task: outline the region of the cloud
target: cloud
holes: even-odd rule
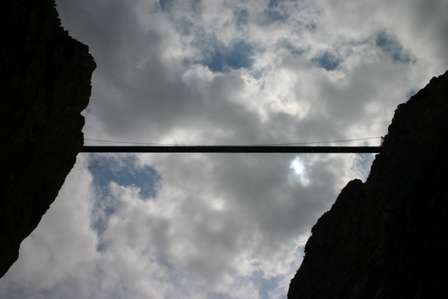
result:
[[[142,166],[136,164],[135,157],[129,156],[122,158],[113,156],[95,155],[89,156],[89,169],[92,174],[95,184],[99,189],[100,195],[107,195],[109,192],[110,183],[114,182],[119,185],[124,187],[133,186],[139,189],[139,194],[144,200],[155,196],[161,176],[152,168],[146,165]]]
[[[394,103],[402,102],[409,91],[421,87],[430,75],[437,73],[424,57],[429,49],[419,49],[408,43],[408,33],[385,17],[381,6],[345,4],[339,6],[323,1],[316,4],[306,1],[274,1],[237,3],[216,0],[213,5],[196,1],[169,1],[170,10],[161,12],[153,9],[162,5],[157,2],[137,1],[135,5],[127,5],[120,1],[112,1],[109,5],[89,3],[60,1],[60,6],[65,24],[72,33],[90,45],[99,65],[95,77],[93,99],[88,111],[86,131],[93,135],[109,138],[157,142],[254,143],[295,141],[297,137],[325,139],[336,134],[342,137],[359,125],[349,121],[339,127],[340,118],[325,115],[319,92],[324,84],[339,85],[338,81],[355,82],[359,70],[363,70],[364,77],[372,76],[377,79],[387,75],[397,92],[390,100]],[[375,118],[364,110],[365,105],[382,105],[387,101],[377,96],[358,96],[357,92],[348,90],[347,105],[337,103],[340,111],[346,110],[362,119],[364,127],[373,127],[381,116],[381,110],[377,108]],[[287,11],[289,17],[272,24],[259,23],[268,9]],[[402,61],[414,56],[418,64],[392,67],[380,67],[385,54]],[[380,129],[376,128],[370,135],[378,135],[384,132],[388,119],[384,119]],[[361,16],[370,10],[374,21],[365,21]],[[316,64],[324,70],[338,71],[325,74],[313,69]],[[393,111],[393,105],[387,105],[387,116]],[[86,16],[82,24],[77,21],[80,14]],[[115,23],[98,21],[113,18]],[[357,85],[350,85],[350,89],[361,90]],[[241,13],[245,22],[240,21]]]
[[[148,200],[155,197],[160,186],[161,177],[157,171],[148,165],[138,165],[134,156],[91,155],[87,159],[87,166],[93,178],[93,185],[95,190],[95,194],[91,211],[91,221],[93,229],[96,231],[98,237],[97,250],[102,251],[107,249],[108,244],[103,235],[107,229],[111,218],[123,207],[123,202],[114,194],[113,190],[120,187],[128,188],[139,194],[136,200]]]
[[[98,215],[97,201],[105,199],[97,194],[98,182],[92,175],[88,157],[80,157],[55,203],[38,228],[22,246],[20,260],[0,283],[0,293],[11,298],[30,298],[31,294],[48,298],[64,297],[103,298],[130,296],[141,298],[264,298],[272,293],[281,298],[289,282],[289,276],[298,266],[297,246],[303,249],[307,226],[316,220],[319,212],[330,203],[325,199],[336,195],[336,188],[314,178],[335,177],[334,167],[341,168],[331,161],[336,157],[316,158],[306,165],[311,184],[306,187],[300,184],[288,166],[291,157],[270,157],[260,164],[260,157],[198,155],[178,156],[157,155],[153,156],[138,156],[135,165],[152,165],[163,178],[163,183],[153,200],[143,201],[139,190],[132,186],[109,185],[109,196],[115,199],[115,208],[100,234],[94,225]],[[111,201],[105,201],[103,208],[107,209]],[[303,198],[300,207],[294,203]],[[252,174],[266,172],[260,177]],[[235,166],[244,163],[244,168]]]
[[[70,184],[65,184],[59,194],[57,199],[43,218],[37,229],[21,244],[20,257],[7,274],[0,282],[0,298],[42,298],[61,297],[59,286],[69,287],[70,284],[75,284],[71,287],[80,287],[76,292],[79,296],[86,298],[84,291],[86,287],[83,280],[79,280],[82,268],[89,269],[89,264],[95,260],[96,254],[96,235],[90,228],[89,213],[91,206],[90,202],[94,195],[90,185],[91,179],[83,160],[79,159],[66,180]],[[65,298],[73,298],[73,294]]]
[[[159,143],[220,144],[264,144],[343,139],[384,135],[396,105],[446,67],[447,40],[445,11],[446,1],[291,1],[132,1],[60,1],[58,5],[63,23],[75,37],[88,44],[98,63],[94,77],[92,101],[86,112],[85,135],[91,138]],[[57,200],[36,231],[23,243],[19,260],[0,283],[0,297],[12,298],[284,298],[290,279],[300,263],[304,245],[312,224],[331,205],[342,186],[356,176],[365,176],[372,157],[349,155],[155,155],[80,157]]]

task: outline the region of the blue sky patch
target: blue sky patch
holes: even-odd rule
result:
[[[353,166],[352,166],[358,173],[361,177],[362,180],[365,181],[369,175],[371,166],[374,160],[375,156],[374,154],[356,154],[355,160],[353,162]]]
[[[249,13],[246,9],[242,9],[238,8],[234,10],[233,13],[235,20],[236,26],[241,27],[243,27],[247,25],[249,21]]]
[[[160,175],[156,170],[149,166],[142,166],[137,165],[135,157],[131,156],[120,158],[108,156],[94,155],[90,155],[89,159],[88,168],[93,177],[93,182],[97,195],[93,204],[91,224],[93,228],[99,236],[98,249],[100,251],[104,250],[107,246],[102,239],[101,236],[107,228],[110,218],[120,207],[120,202],[116,197],[111,196],[109,187],[111,182],[115,182],[117,184],[125,187],[132,186],[138,187],[141,198],[145,200],[155,196],[160,182]]]
[[[412,97],[417,94],[418,90],[419,89],[413,88],[411,89],[407,92],[405,97],[406,99],[410,99]]]
[[[256,284],[259,287],[258,292],[259,290],[259,295],[261,299],[267,299],[271,298],[269,292],[278,288],[281,281],[281,277],[276,277],[266,278],[263,273],[264,272],[258,271],[257,271],[253,273],[252,279]]]
[[[136,164],[136,160],[134,156],[121,158],[96,156],[94,155],[90,158],[88,168],[92,174],[95,186],[104,194],[108,194],[108,188],[110,183],[113,182],[125,187],[132,186],[138,187],[140,189],[139,193],[144,200],[155,196],[160,179],[160,175],[155,169],[148,166],[141,167]]]
[[[167,11],[171,9],[175,1],[176,0],[159,0],[159,4],[161,9],[163,10],[161,11]]]
[[[269,23],[280,22],[285,21],[288,17],[288,13],[281,4],[282,0],[270,0],[265,11],[266,20],[269,25]]]
[[[268,299],[272,298],[271,292],[280,288],[281,277],[279,276],[268,278],[266,278],[263,271],[258,271],[253,272],[250,276],[243,277],[240,279],[244,282],[247,282],[247,284],[253,284],[258,290],[258,294],[260,299]],[[212,292],[214,293],[209,294],[209,297],[215,299],[229,299],[234,298],[224,293],[218,293]]]
[[[278,47],[281,48],[287,49],[289,53],[295,56],[299,56],[305,53],[306,51],[305,49],[290,42],[289,40],[285,39],[281,39],[277,44]]]
[[[343,61],[342,59],[343,58],[338,55],[332,52],[328,51],[324,51],[319,54],[311,59],[312,62],[322,68],[328,71],[332,71],[338,69]]]
[[[387,54],[392,58],[394,62],[407,64],[412,62],[413,60],[409,54],[410,53],[406,53],[398,39],[393,35],[385,31],[381,31],[376,35],[375,42],[376,46],[380,48],[383,52]]]
[[[207,48],[203,50],[201,59],[196,60],[196,62],[207,66],[210,70],[220,72],[235,69],[250,68],[253,63],[253,57],[254,47],[249,43],[243,40],[236,40],[227,45],[218,40],[214,40],[212,39]]]

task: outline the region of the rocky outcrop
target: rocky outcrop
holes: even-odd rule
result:
[[[1,87],[0,92],[2,111],[0,134],[2,142],[0,160],[3,176],[0,192],[0,277],[4,275],[8,269],[17,258],[21,241],[36,227],[44,213],[55,198],[66,176],[74,164],[76,156],[83,144],[82,128],[85,120],[79,113],[87,106],[90,95],[90,81],[95,64],[86,46],[70,37],[60,24],[54,2],[50,0],[9,0],[2,4],[1,18],[2,42],[0,49],[0,65]]]
[[[404,298],[408,299],[439,298],[444,296],[448,279],[444,274],[448,265],[448,239],[446,232],[448,225],[448,189],[446,183],[448,168],[447,149],[448,145],[448,72],[433,80],[406,103],[398,106],[381,151],[373,163],[369,177],[365,183],[354,179],[342,191],[331,209],[322,216],[312,230],[312,235],[306,244],[304,261],[290,284],[288,298],[313,299]]]

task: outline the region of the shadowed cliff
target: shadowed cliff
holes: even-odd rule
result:
[[[95,65],[93,58],[88,54],[88,47],[70,37],[61,26],[53,0],[15,0],[3,2],[1,15],[2,45],[0,49],[0,68],[2,111],[0,134],[2,142],[2,150],[0,158],[4,177],[0,191],[0,277],[4,275],[17,258],[21,241],[31,233],[55,198],[68,173],[74,164],[77,155],[83,144],[83,136],[81,130],[84,124],[84,118],[79,114],[88,104],[91,89],[90,82]]]
[[[356,180],[350,182],[341,192],[331,209],[322,216],[312,230],[312,235],[306,244],[304,261],[290,284],[288,298],[312,299],[403,298],[439,298],[444,293],[448,278],[443,274],[448,264],[448,239],[445,232],[448,227],[448,192],[445,176],[448,171],[448,159],[446,153],[448,145],[448,72],[434,79],[407,102],[398,106],[383,145],[381,153],[377,155],[366,183]]]

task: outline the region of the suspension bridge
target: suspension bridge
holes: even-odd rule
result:
[[[277,144],[269,144],[215,145],[168,145],[140,142],[87,138],[84,139],[89,142],[102,143],[99,145],[84,145],[81,152],[90,153],[379,153],[382,146],[356,146],[350,145],[346,146],[336,145],[327,145],[329,144],[352,143],[361,141],[365,142],[374,139],[379,140],[383,137],[365,137],[365,138],[304,142]]]

